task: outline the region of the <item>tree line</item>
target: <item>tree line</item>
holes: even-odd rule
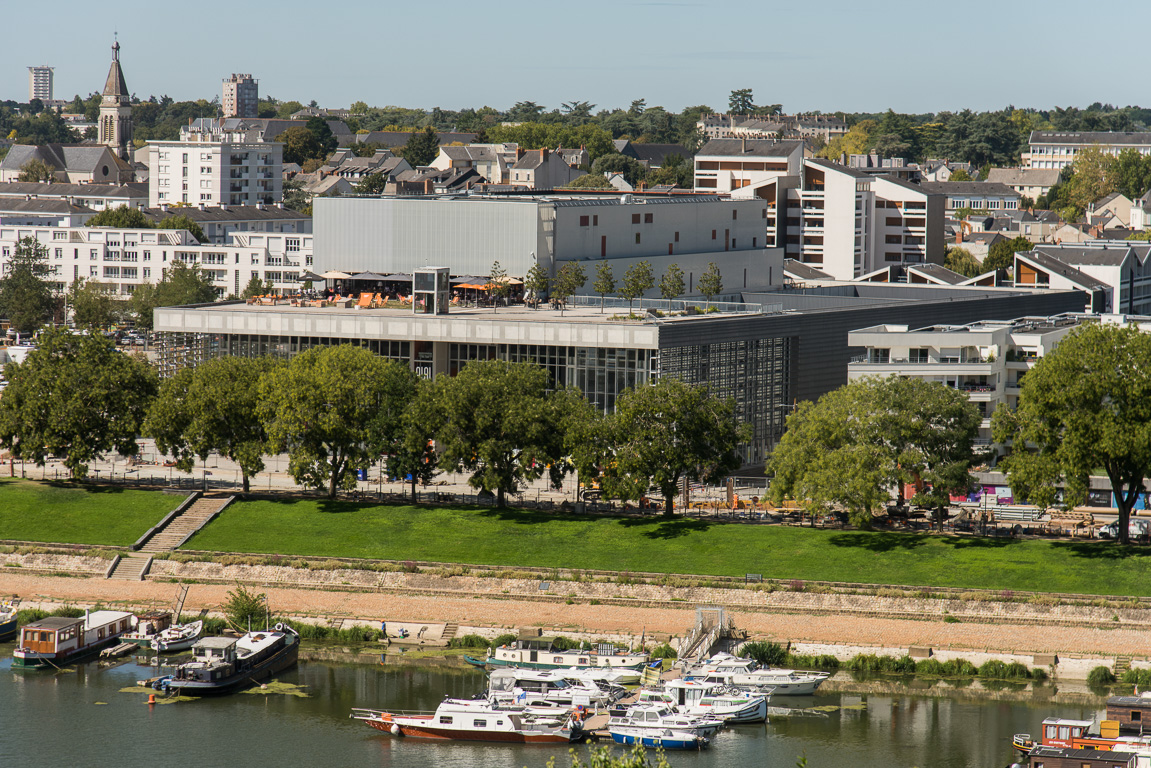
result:
[[[23,362],[5,367],[9,385],[0,401],[0,444],[15,457],[41,465],[58,456],[75,478],[86,477],[90,463],[113,450],[125,457],[138,454],[137,435],[147,436],[185,472],[215,453],[238,464],[245,492],[269,454],[287,453],[294,482],[335,495],[355,486],[357,472],[385,462],[389,476],[409,478],[413,489],[444,471],[468,472],[471,487],[494,495],[498,506],[527,483],[546,476],[553,487],[574,471],[585,485],[596,483],[606,497],[635,502],[655,489],[669,514],[681,481],[715,481],[741,464],[736,448],[749,434],[736,420],[733,403],[668,377],[621,393],[614,414],[602,414],[573,387],[555,387],[544,367],[493,360],[469,362],[456,376],[422,380],[407,365],[348,344],[312,348],[288,359],[223,357],[182,369],[162,382],[142,357],[120,353],[107,337],[52,330]]]

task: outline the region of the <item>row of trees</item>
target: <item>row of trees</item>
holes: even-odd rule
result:
[[[25,361],[5,368],[10,383],[0,403],[0,443],[16,457],[43,465],[49,456],[59,456],[75,477],[84,477],[92,461],[113,450],[126,457],[137,454],[136,435],[148,436],[186,472],[215,452],[239,464],[246,492],[251,477],[264,469],[263,456],[286,451],[294,481],[334,496],[342,488],[354,488],[356,473],[386,459],[389,474],[411,477],[412,488],[445,470],[468,472],[472,487],[495,494],[499,506],[526,483],[547,475],[553,486],[574,470],[586,481],[596,480],[608,497],[635,501],[657,488],[669,514],[681,480],[715,480],[740,465],[736,447],[748,434],[735,420],[733,403],[712,398],[705,390],[670,379],[621,393],[615,414],[602,415],[574,388],[553,389],[547,370],[531,363],[471,362],[456,376],[422,381],[405,365],[351,345],[312,348],[290,359],[224,357],[182,370],[161,383],[142,358],[120,354],[107,338],[51,331]]]
[[[629,301],[629,314],[633,302],[657,286],[656,277],[650,261],[643,260],[628,268],[621,281],[617,280],[609,261],[599,261],[592,290],[601,297],[601,312],[605,296],[615,294]],[[555,278],[550,278],[545,270],[536,263],[524,278],[524,289],[539,297],[546,292],[562,301],[573,295],[587,284],[588,274],[578,262],[567,262],[560,269]],[[662,299],[673,300],[684,295],[687,289],[684,271],[674,262],[659,279],[658,285]],[[709,302],[723,290],[721,271],[712,261],[694,287]],[[506,294],[507,288],[504,271],[496,261],[489,277],[494,297],[499,298]]]

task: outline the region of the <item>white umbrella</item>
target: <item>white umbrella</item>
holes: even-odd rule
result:
[[[352,277],[350,274],[334,270],[330,270],[323,273],[320,276],[326,279],[349,279]]]

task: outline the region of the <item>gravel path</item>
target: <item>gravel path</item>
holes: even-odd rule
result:
[[[694,622],[694,605],[653,608],[605,605],[544,603],[511,599],[469,599],[322,591],[293,588],[264,587],[273,608],[284,613],[352,616],[372,621],[440,623],[450,621],[466,626],[510,627],[541,626],[592,632],[684,634]],[[1146,634],[1138,630],[986,624],[754,612],[729,612],[738,628],[779,640],[897,647],[920,646],[999,652],[1146,655]],[[0,576],[0,595],[18,594],[26,603],[43,602],[85,604],[121,602],[136,606],[152,603],[171,604],[175,591],[174,583],[109,581],[95,578],[69,578],[13,573],[7,568]],[[229,585],[193,584],[184,610],[215,609],[225,600]]]

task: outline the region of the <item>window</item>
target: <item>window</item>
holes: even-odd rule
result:
[[[183,153],[182,156],[182,163],[187,164],[189,160],[189,156],[188,153]]]
[[[733,209],[732,212],[732,221],[737,220],[737,213],[738,213],[737,209]]]
[[[209,175],[213,172],[211,166],[201,166],[200,173],[205,175]]]
[[[737,241],[734,237],[731,241],[731,246],[734,250],[737,246]]]
[[[298,252],[300,248],[300,238],[286,238],[285,243],[285,251],[289,253]]]
[[[752,243],[752,247],[755,248],[757,247],[757,237],[753,237]]]
[[[438,721],[441,724],[452,724],[453,720],[452,716],[439,716]]]
[[[142,267],[142,279],[150,279],[150,267]]]
[[[711,232],[711,238],[712,240],[716,240],[717,232],[714,228]]]
[[[579,218],[579,227],[586,227],[590,225],[590,216],[586,215],[581,215]]]
[[[652,213],[644,213],[644,223],[653,223],[654,219]]]
[[[98,260],[99,256],[99,249],[90,249],[90,260]]]
[[[642,221],[639,213],[633,213],[631,218],[632,224],[638,224]]]
[[[1141,720],[1141,712],[1137,710],[1132,710],[1131,713],[1131,718],[1130,718],[1132,722],[1136,722]]]
[[[641,243],[641,234],[637,232],[636,234],[635,232],[635,242],[637,245]]]
[[[473,722],[473,728],[482,728],[486,727],[486,720],[482,719],[474,719]]]
[[[674,234],[674,242],[678,243],[680,240],[680,234],[677,230]]]
[[[592,225],[594,226],[598,226],[598,215],[593,215],[592,220]]]
[[[54,248],[54,259],[63,259],[63,248]]]
[[[68,232],[54,231],[53,234],[53,240],[66,240],[68,236]]]

